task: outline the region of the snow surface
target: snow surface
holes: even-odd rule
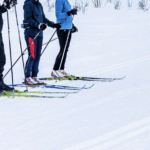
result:
[[[49,99],[27,98],[0,98],[0,150],[150,150],[150,70],[149,72],[150,64],[150,11],[143,12],[135,8],[130,10],[125,7],[118,11],[114,10],[112,5],[106,5],[105,7],[97,9],[91,6],[84,14],[80,12],[74,19],[74,24],[78,27],[79,32],[74,34],[71,43],[66,65],[66,70],[75,75],[102,77],[118,77],[127,76],[124,80],[112,82],[95,82],[94,88],[87,90],[83,90],[79,93],[70,95],[63,99]],[[39,77],[49,77],[57,54],[59,50],[58,39],[50,44],[41,59]],[[17,59],[20,54],[20,48],[18,42],[18,36],[15,17],[13,11],[10,15],[10,25],[11,41],[13,53],[13,62]],[[9,55],[8,35],[7,28],[7,19],[5,13],[4,18],[4,25],[3,36],[7,58],[7,63],[5,67],[5,73],[10,68]],[[94,82],[72,81],[50,81],[46,83],[52,84],[78,86],[81,87],[84,85],[91,86]],[[21,59],[14,68],[14,79],[15,83],[21,83],[23,79],[23,73]],[[23,13],[22,9],[23,1],[17,6],[18,12],[19,22],[21,25],[23,18]],[[55,30],[50,28],[45,31],[44,42],[47,42]],[[46,16],[53,21],[56,20],[54,11],[48,13],[45,7]],[[28,89],[31,91],[64,91],[66,90],[46,89]],[[24,50],[26,47],[24,39],[23,30],[20,28],[23,47]],[[7,84],[11,84],[11,77],[10,74],[4,79]],[[27,54],[23,57],[27,60]],[[20,90],[24,90],[24,88],[17,88]]]

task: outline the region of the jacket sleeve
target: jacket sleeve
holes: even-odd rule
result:
[[[32,12],[32,7],[30,3],[26,3],[24,6],[24,23],[28,23],[31,27],[37,27],[37,23],[38,24],[34,19],[33,21]]]
[[[53,27],[54,22],[53,22],[49,20],[45,17],[44,10],[43,12],[43,23],[46,23],[49,27]],[[43,7],[41,5],[42,9],[43,11]]]
[[[63,1],[61,0],[56,0],[55,7],[56,11],[55,9],[56,13],[57,20],[58,19],[64,19],[68,17],[67,12],[62,12],[63,8]]]
[[[7,10],[4,6],[0,6],[0,12],[1,14],[6,12]]]

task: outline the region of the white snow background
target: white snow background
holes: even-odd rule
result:
[[[110,82],[96,82],[94,87],[87,90],[83,90],[76,94],[71,94],[63,99],[49,99],[27,98],[0,98],[0,150],[150,150],[150,57],[150,11],[143,12],[137,9],[137,1],[134,1],[134,7],[129,10],[125,2],[120,10],[115,10],[112,4],[107,4],[101,8],[94,8],[91,3],[84,15],[81,11],[74,18],[74,23],[79,29],[78,33],[73,34],[66,64],[66,71],[78,76],[107,77],[119,77],[126,76],[125,80]],[[59,49],[58,39],[50,44],[41,58],[39,69],[39,77],[50,77],[54,62]],[[10,20],[10,30],[13,62],[20,56],[20,49],[15,14],[9,12]],[[3,38],[7,60],[4,75],[10,67],[7,21],[6,14],[3,14],[4,20]],[[48,84],[65,85],[81,87],[84,85],[89,86],[95,82],[73,81],[49,81]],[[14,73],[14,83],[21,83],[24,79],[21,58],[13,69]],[[21,25],[23,18],[23,1],[19,1],[17,7],[19,23]],[[44,33],[44,43],[47,42],[55,30],[49,27]],[[46,17],[55,22],[55,11],[49,13],[44,6]],[[30,91],[65,91],[67,90],[47,89],[39,88],[35,89],[29,88]],[[27,48],[24,39],[23,29],[20,28],[23,50]],[[5,83],[11,84],[11,73],[5,79]],[[25,90],[25,88],[16,88],[20,90]],[[27,53],[24,57],[25,61],[27,58]]]

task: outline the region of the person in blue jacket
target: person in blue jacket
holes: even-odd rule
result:
[[[27,25],[24,32],[25,36],[25,38],[28,48],[28,58],[26,63],[25,72],[26,77],[25,82],[25,84],[32,85],[41,84],[45,84],[42,82],[38,80],[37,75],[39,71],[38,67],[39,67],[40,58],[43,40],[43,29],[44,31],[47,27],[47,26],[58,29],[62,26],[58,23],[55,24],[54,22],[50,21],[46,18],[44,13],[43,8],[39,0],[26,0],[24,3],[23,10],[24,8],[24,24]],[[34,37],[39,33],[38,37],[33,41]],[[33,43],[30,45],[31,41]]]
[[[69,4],[68,0],[56,0],[55,7],[57,22],[57,23],[61,23],[61,28],[59,29],[57,29],[57,35],[59,40],[60,50],[56,58],[52,73],[51,74],[52,77],[58,77],[71,76],[71,75],[67,73],[64,69],[65,69],[65,64],[68,50],[71,40],[72,32],[76,32],[77,30],[77,29],[72,23],[73,19],[72,15],[77,15],[77,10],[76,8],[72,9],[70,3]],[[65,53],[64,54],[64,58],[63,55],[64,49],[65,49]],[[67,46],[66,44],[67,39],[68,38]],[[61,63],[61,59],[62,61],[62,65]],[[66,50],[65,47],[65,44],[66,46]],[[61,65],[60,67],[60,63]]]

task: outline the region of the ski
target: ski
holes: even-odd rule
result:
[[[78,90],[85,89],[89,89],[94,86],[95,85],[93,85],[89,87],[85,87],[85,85],[82,87],[77,87],[69,86],[55,85],[31,85],[33,86],[28,85],[28,87],[37,88],[35,87],[46,88],[53,88],[58,89],[71,90]],[[13,84],[15,85],[10,85],[8,86],[20,87],[24,87],[27,85],[23,84]]]
[[[101,81],[105,80],[103,81],[107,80],[106,81],[108,80],[112,81],[117,80],[121,80],[125,78],[125,76],[124,76],[120,78],[98,78],[94,77],[96,78],[92,77],[77,77],[76,76],[77,80],[88,80],[95,81],[93,80],[98,81],[100,80]]]
[[[115,80],[121,80],[125,78],[125,76],[120,78],[101,78],[87,77],[78,77],[74,76],[76,77],[67,77],[59,78],[55,77],[45,78],[38,78],[41,80],[76,80],[91,81],[96,81],[107,82],[111,82]]]
[[[56,85],[47,85],[44,87],[49,88],[53,88],[62,89],[71,90],[75,90],[88,89],[92,88],[94,85],[94,84],[88,87],[85,87],[85,85],[82,87],[81,88],[79,87],[66,86]]]
[[[15,92],[14,96],[12,95],[14,94],[9,92],[5,92],[1,94],[0,93],[0,97],[23,97],[34,98],[65,98],[68,94],[64,96],[48,96],[34,95],[28,95],[16,94]]]
[[[14,92],[18,94],[31,94],[29,93],[38,94],[74,94],[79,92],[83,89],[73,92],[46,92],[32,91],[23,91],[15,90]]]

